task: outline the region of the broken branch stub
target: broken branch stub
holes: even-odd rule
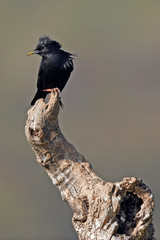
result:
[[[141,180],[134,177],[125,178],[120,182],[113,183],[104,181],[95,174],[90,165],[85,159],[83,155],[76,151],[75,147],[67,141],[61,132],[58,122],[59,106],[59,94],[55,91],[50,94],[49,102],[46,104],[43,99],[39,99],[33,107],[28,112],[28,118],[25,129],[27,139],[36,155],[37,161],[41,166],[45,168],[54,185],[57,186],[63,199],[69,203],[74,213],[73,214],[72,222],[80,240],[121,240],[119,239],[127,240],[131,239],[140,240],[153,240],[154,230],[152,222],[152,217],[154,206],[154,200],[150,190]]]

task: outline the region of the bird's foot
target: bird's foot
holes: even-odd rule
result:
[[[42,91],[50,92],[54,91],[58,91],[59,94],[60,92],[59,88],[54,88],[52,89],[45,89]]]
[[[42,91],[48,92],[52,92],[57,91],[59,94],[60,92],[59,88],[54,88],[52,89],[45,89]],[[61,97],[59,97],[59,103],[61,108],[63,109],[64,105],[61,100]]]

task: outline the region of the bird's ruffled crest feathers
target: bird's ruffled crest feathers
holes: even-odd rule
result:
[[[52,40],[49,36],[45,35],[43,35],[43,36],[39,38],[39,42],[38,42],[37,46],[41,46],[50,45],[50,47],[52,47],[56,49],[60,49],[62,47],[61,44],[60,44],[56,41]]]

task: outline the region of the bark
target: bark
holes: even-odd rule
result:
[[[57,186],[63,199],[69,203],[73,211],[73,215],[72,222],[76,232],[81,240],[86,240],[90,239],[99,240],[126,240],[130,239],[141,240],[146,240],[153,239],[154,231],[152,221],[152,217],[154,206],[154,199],[149,188],[141,180],[134,177],[126,177],[120,182],[113,183],[104,181],[94,173],[90,165],[85,159],[83,155],[76,151],[75,147],[67,141],[61,132],[58,122],[59,106],[59,98],[58,94],[55,90],[50,96],[49,102],[47,104],[40,98],[33,107],[28,112],[28,118],[25,129],[27,139],[36,155],[37,161],[41,166],[45,168],[54,185]]]

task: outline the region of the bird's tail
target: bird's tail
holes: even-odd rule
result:
[[[48,93],[49,92],[40,91],[38,89],[31,103],[31,105],[34,105],[37,100],[41,98],[45,98]]]

